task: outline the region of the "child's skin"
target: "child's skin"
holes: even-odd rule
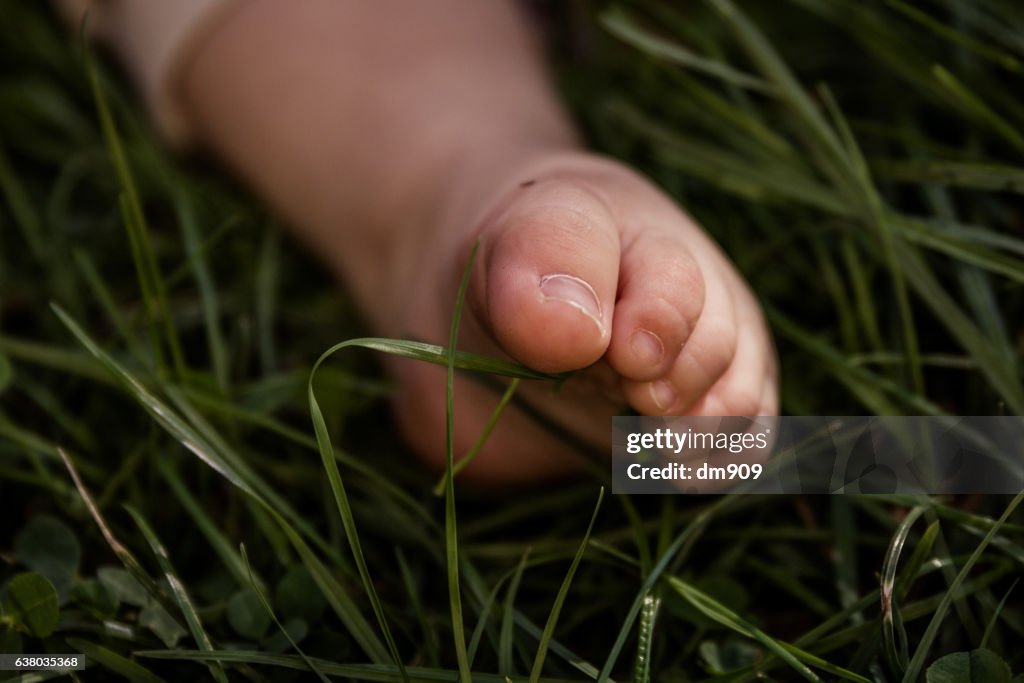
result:
[[[378,335],[413,337],[445,345],[456,289],[474,242],[481,241],[462,325],[460,348],[514,359],[538,370],[557,372],[595,366],[552,395],[549,384],[524,388],[522,395],[552,419],[602,450],[609,447],[609,417],[633,409],[644,414],[768,415],[777,413],[776,360],[758,304],[727,259],[698,226],[648,181],[618,163],[583,151],[548,81],[528,23],[510,0],[302,0],[247,0],[203,37],[178,75],[181,103],[197,137],[247,180],[345,281]],[[578,465],[567,446],[523,414],[510,409],[466,476],[490,485],[523,481],[569,472]],[[444,368],[396,360],[390,366],[398,381],[397,418],[409,442],[434,465],[444,464]],[[461,379],[456,386],[455,453],[463,453],[473,444],[498,398],[493,391]]]

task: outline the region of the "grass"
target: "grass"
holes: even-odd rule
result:
[[[444,479],[423,470],[395,437],[376,358],[387,353],[513,380],[504,397],[495,394],[495,421],[521,383],[559,379],[457,350],[457,319],[448,346],[370,337],[333,280],[286,238],[263,207],[212,166],[166,152],[115,69],[84,51],[40,6],[0,2],[0,425],[0,605],[12,577],[33,571],[47,577],[60,618],[54,631],[1,606],[0,652],[87,652],[93,662],[80,680],[178,680],[561,681],[920,681],[937,658],[987,647],[1015,674],[1024,673],[1024,616],[1017,583],[1024,567],[1024,518],[1015,497],[800,497],[602,498],[609,477],[598,467],[574,482],[494,494],[463,488],[454,451]],[[1023,414],[1024,107],[1019,100],[1024,52],[1024,11],[1010,0],[736,3],[720,0],[678,8],[651,0],[593,5],[564,4],[554,19],[561,86],[593,146],[640,168],[680,201],[722,244],[762,299],[780,350],[784,411],[793,414]]]

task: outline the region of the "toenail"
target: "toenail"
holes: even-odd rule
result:
[[[661,410],[666,410],[672,406],[676,399],[676,394],[674,389],[670,382],[663,380],[650,383],[650,391],[651,397],[657,407]]]
[[[630,342],[631,348],[639,361],[645,365],[650,366],[656,366],[660,364],[664,354],[664,347],[659,337],[650,331],[643,329],[639,329],[633,333]]]
[[[601,320],[601,310],[599,300],[595,291],[587,282],[577,277],[565,274],[551,274],[540,277],[540,289],[545,301],[556,301],[568,304],[578,309],[597,324],[599,330],[604,336],[604,326]]]

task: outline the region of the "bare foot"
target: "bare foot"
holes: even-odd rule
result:
[[[424,254],[421,280],[409,292],[405,313],[411,334],[445,344],[458,282],[474,242],[480,243],[463,319],[460,349],[512,358],[532,368],[552,373],[585,369],[554,391],[550,382],[529,382],[520,391],[530,404],[558,426],[603,453],[610,447],[610,417],[633,410],[648,415],[771,415],[777,412],[776,364],[771,342],[756,302],[727,259],[698,226],[646,180],[617,163],[582,151],[534,152],[491,173],[479,173],[463,184],[453,177],[454,196]],[[476,462],[465,473],[481,483],[525,481],[570,471],[580,463],[567,453],[568,445],[532,419],[511,407]],[[396,401],[397,417],[411,443],[437,467],[444,464],[444,369],[403,361],[394,364],[402,387]],[[456,457],[471,447],[499,397],[494,391],[463,378],[455,388]],[[493,182],[495,190],[479,189],[482,182]]]
[[[550,383],[532,383],[521,391],[534,412],[603,452],[610,447],[610,416],[633,409],[643,414],[774,414],[777,406],[775,354],[757,304],[729,262],[703,231],[651,184],[623,166],[579,150],[574,133],[549,86],[531,30],[514,3],[435,0],[429,2],[307,0],[301,3],[254,0],[242,4],[205,38],[182,73],[183,102],[199,137],[247,180],[343,278],[376,332],[446,344],[457,286],[474,242],[480,243],[459,347],[479,353],[505,355],[537,370],[558,372],[584,369],[553,394]],[[522,411],[511,409],[465,476],[489,483],[524,481],[568,472],[578,465],[567,444]],[[397,419],[409,442],[436,466],[444,463],[444,369],[420,363],[395,361]],[[461,455],[473,444],[499,398],[495,392],[461,378],[456,389],[456,453]]]

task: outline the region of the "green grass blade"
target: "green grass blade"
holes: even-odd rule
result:
[[[468,683],[471,677],[462,619],[461,599],[458,586],[458,560],[453,481],[453,388],[455,367],[507,375],[515,377],[550,378],[554,376],[535,373],[516,364],[455,351],[459,322],[475,248],[459,289],[448,350],[419,342],[379,339],[354,339],[335,345],[322,354],[312,369],[307,389],[312,419],[323,462],[359,572],[395,661],[402,668],[399,656],[363,557],[350,507],[333,453],[328,430],[313,389],[313,379],[317,370],[326,359],[335,352],[348,347],[362,347],[424,361],[446,365],[448,370],[447,399],[447,432],[448,472],[446,479],[445,531],[449,589],[457,658],[462,678]]]
[[[113,382],[108,372],[98,366],[94,360],[85,354],[54,345],[46,344],[35,341],[0,335],[0,350],[13,359],[91,380],[96,382],[109,384]]]
[[[147,650],[136,652],[138,656],[158,659],[188,661],[201,661],[216,658],[226,662],[257,664],[304,671],[308,670],[306,663],[298,655],[277,655],[258,651],[226,650],[210,653],[199,651],[173,650]],[[368,681],[390,683],[396,680],[399,672],[394,665],[346,664],[311,658],[325,674],[349,680]],[[406,667],[411,681],[427,683],[443,682],[448,683],[457,679],[458,672],[450,669],[418,667]],[[526,677],[507,677],[493,674],[475,673],[473,683],[526,683]],[[544,683],[577,683],[572,679],[544,679]]]
[[[818,152],[825,171],[840,188],[849,177],[848,160],[840,142],[815,104],[785,63],[754,23],[729,0],[709,0],[709,2],[733,33],[744,50],[764,76],[776,89],[780,97],[807,128],[813,142],[813,149]]]
[[[648,535],[644,528],[642,519],[631,499],[628,495],[618,495],[616,497],[630,525],[632,532],[632,539],[637,551],[641,576],[646,576],[651,572],[653,564],[651,547],[649,542]],[[664,547],[658,549],[662,554],[671,542],[671,530],[664,532],[669,534],[669,539],[665,542]],[[663,518],[662,530],[667,526]]]
[[[839,327],[839,337],[842,341],[841,348],[852,349],[860,347],[861,330],[856,317],[856,312],[838,267],[821,236],[813,235],[812,242],[816,267],[818,268],[823,288],[829,294]],[[876,349],[882,344],[875,344]]]
[[[856,522],[852,506],[844,496],[832,496],[830,502],[830,508],[832,520],[831,528],[835,541],[835,548],[833,562],[835,570],[835,583],[840,605],[845,609],[854,604],[859,596],[858,583],[858,556],[856,538]],[[859,611],[850,616],[853,623],[863,623],[863,614]]]
[[[552,638],[549,643],[549,651],[563,659],[568,664],[579,671],[592,680],[598,680],[600,672],[595,666],[580,655],[571,650],[556,639]],[[542,630],[520,612],[516,611],[515,618],[517,626],[539,642],[543,635]],[[608,683],[615,683],[614,679],[609,678],[605,679]],[[516,680],[527,680],[524,676]]]
[[[310,670],[324,683],[330,683],[329,679],[298,645],[281,623],[265,596],[260,584],[256,579],[247,555],[244,544],[241,544],[239,550],[242,561],[249,574],[250,584],[264,608],[291,645],[307,664]]]
[[[270,553],[280,566],[289,566],[293,560],[290,548],[294,548],[287,533],[282,527],[282,523],[287,523],[284,517],[276,516],[270,507],[259,501],[248,499],[243,502],[254,522],[255,532],[266,540]],[[340,574],[347,577],[346,567],[339,567]]]
[[[636,24],[622,8],[614,7],[600,15],[600,21],[604,28],[617,38],[651,56],[719,79],[726,83],[763,94],[772,94],[773,87],[762,79],[734,68],[724,63],[698,55],[681,45],[650,33]]]
[[[927,508],[919,506],[912,509],[903,519],[892,538],[882,564],[881,599],[882,631],[884,651],[889,667],[896,675],[900,675],[905,671],[909,657],[907,646],[907,638],[899,611],[900,607],[895,591],[896,578],[899,559],[911,528],[916,520],[921,517]]]
[[[245,587],[254,581],[262,585],[261,581],[245,566],[244,560],[234,549],[216,522],[212,520],[192,494],[168,460],[160,459],[157,464],[159,470],[171,490],[222,562],[239,587]]]
[[[885,220],[886,212],[876,190],[867,165],[859,146],[843,114],[829,89],[823,86],[819,91],[833,122],[844,149],[850,173],[855,181],[851,184],[859,191],[862,206],[860,219],[875,229],[881,243],[882,259],[892,280],[910,374],[911,385],[917,394],[924,395],[924,389],[917,335],[903,272],[895,253],[895,241],[891,224]],[[860,300],[865,304],[870,299],[862,296]]]
[[[460,569],[454,487],[454,373],[456,365],[456,350],[461,316],[472,270],[479,246],[479,240],[474,246],[461,278],[450,327],[449,344],[445,355],[446,377],[446,465],[445,488],[445,555],[448,591],[454,643],[461,683],[473,683],[465,637],[459,576]]]
[[[173,384],[165,383],[163,387],[166,394],[180,413],[183,420],[206,441],[222,461],[258,495],[260,503],[280,513],[333,561],[341,561],[336,549],[319,534],[308,520],[298,513],[292,505],[271,485],[256,472],[246,458],[228,443],[206,419],[188,402],[183,391]]]
[[[200,296],[209,358],[217,386],[223,394],[228,388],[229,374],[228,354],[220,324],[220,306],[217,288],[202,246],[195,215],[195,209],[188,193],[178,189],[175,193],[175,207],[188,259]]]
[[[633,625],[643,607],[644,599],[650,594],[670,563],[676,559],[678,554],[685,544],[690,543],[699,536],[710,521],[721,509],[730,504],[731,498],[724,497],[703,509],[680,533],[673,542],[665,551],[645,579],[629,610],[597,678],[599,683],[603,683],[610,680],[610,676]]]
[[[152,359],[143,352],[138,340],[132,332],[128,322],[116,304],[110,291],[89,255],[85,251],[76,250],[74,254],[75,262],[85,279],[86,283],[101,306],[134,356],[144,363],[151,363]]]
[[[940,65],[935,65],[932,69],[932,75],[945,89],[952,96],[953,100],[965,113],[986,124],[995,132],[1019,152],[1024,152],[1024,136],[1019,132],[1018,128],[990,108],[987,103],[950,72]]]
[[[602,486],[586,531],[557,594],[540,639],[530,675],[530,683],[537,683],[540,679],[549,646],[563,606],[576,571],[581,561],[586,549],[604,497],[604,489]]]
[[[314,435],[310,436],[268,415],[248,409],[233,402],[192,389],[184,388],[184,395],[195,404],[205,409],[267,430],[314,452],[319,453],[319,447]],[[350,468],[369,480],[376,489],[386,494],[413,514],[422,522],[432,527],[435,526],[434,519],[421,503],[376,468],[359,458],[335,449],[335,456],[340,464]]]
[[[945,40],[969,50],[975,54],[993,62],[1010,71],[1015,72],[1021,72],[1021,62],[1011,54],[974,39],[959,30],[954,29],[941,21],[937,20],[922,10],[906,3],[901,0],[887,0],[887,4],[897,10],[904,16],[926,28]]]
[[[228,465],[205,439],[173,410],[151,392],[137,379],[125,370],[100,348],[60,306],[51,303],[52,308],[61,321],[82,345],[106,367],[140,404],[144,406],[157,422],[173,435],[189,450],[238,488],[251,495],[257,496],[250,485]]]
[[[949,332],[974,358],[994,389],[1005,399],[1011,411],[1016,414],[1024,414],[1024,390],[1017,370],[991,343],[968,316],[963,313],[930,271],[920,255],[902,245],[897,245],[897,254],[902,263],[909,282],[917,294],[932,310]]]
[[[29,376],[18,376],[12,392],[19,392],[40,410],[53,425],[55,433],[63,432],[62,439],[65,435],[76,443],[78,447],[87,452],[95,452],[97,443],[95,437],[87,425],[64,406],[61,400],[49,386]],[[4,361],[0,356],[0,393],[3,393]],[[7,378],[11,379],[10,373]]]
[[[420,645],[426,652],[425,662],[436,665],[440,658],[438,638],[436,632],[432,627],[425,611],[421,595],[422,589],[418,586],[404,553],[399,546],[395,550],[396,558],[409,601],[422,629],[420,636]]]
[[[778,334],[791,340],[824,364],[825,368],[874,414],[879,415],[903,414],[907,411],[899,409],[890,398],[890,394],[900,399],[902,403],[921,415],[942,415],[942,410],[921,397],[911,394],[895,383],[862,367],[849,364],[847,357],[818,336],[802,328],[779,312],[766,307],[766,314]]]
[[[87,57],[85,62],[87,74],[110,158],[122,190],[120,204],[139,279],[140,288],[158,363],[162,357],[161,334],[168,346],[178,376],[184,376],[185,366],[181,346],[174,328],[166,298],[163,281],[149,237],[141,201],[124,150],[122,142],[100,82],[99,73],[91,57]]]
[[[505,408],[514,396],[520,382],[520,378],[514,378],[506,389],[489,418],[477,440],[467,453],[456,462],[452,470],[452,477],[456,476],[475,459],[493,430]],[[443,494],[446,479],[448,475],[444,474],[435,485],[433,492],[436,497]]]
[[[385,664],[393,659],[388,648],[382,643],[353,600],[348,591],[337,579],[332,571],[326,567],[296,530],[281,516],[271,510],[272,515],[280,525],[327,601],[356,642],[375,664]]]
[[[653,644],[653,632],[660,606],[660,598],[648,594],[644,599],[643,607],[640,614],[637,638],[637,653],[634,664],[634,672],[633,679],[634,683],[650,683],[651,679],[650,667]]]
[[[795,167],[787,161],[771,163],[770,172],[765,171],[765,162],[742,153],[687,135],[656,122],[635,105],[619,100],[612,100],[607,106],[608,114],[642,138],[650,140],[654,147],[652,151],[658,159],[667,165],[702,179],[728,192],[756,201],[794,201],[840,216],[850,215],[853,210],[848,200],[825,185],[802,167]]]
[[[184,400],[183,396],[170,385],[165,387],[179,409],[190,411],[187,419],[165,402],[158,398],[136,378],[99,347],[59,305],[51,304],[52,309],[73,335],[115,378],[128,392],[158,423],[187,449],[228,481],[261,504],[282,514],[325,552],[336,558],[334,551],[296,511],[270,486],[256,475],[242,457],[224,443],[216,434]]]
[[[696,119],[707,121],[707,125],[726,123],[735,128],[738,136],[744,136],[744,148],[747,141],[758,144],[761,149],[751,146],[747,151],[767,163],[783,163],[788,162],[799,163],[794,156],[794,149],[786,138],[764,122],[745,104],[723,95],[709,87],[705,87],[699,79],[687,74],[679,74],[676,79],[683,90],[672,101]]]
[[[521,579],[526,567],[530,551],[528,547],[523,554],[513,574],[504,600],[498,650],[498,672],[505,675],[511,676],[515,674],[514,667],[514,605]]]
[[[304,533],[312,533],[307,524],[289,508],[279,512],[220,456],[202,435],[168,405],[158,399],[97,346],[59,306],[53,305],[54,310],[75,337],[113,373],[156,420],[195,455],[262,506],[276,518],[309,569],[332,607],[366,653],[376,662],[388,661],[388,652],[376,637],[346,592],[296,531],[291,522],[300,523]],[[313,538],[323,545],[318,536],[313,533]]]
[[[486,598],[477,610],[478,614],[477,624],[474,628],[468,643],[467,652],[467,658],[470,668],[473,667],[479,647],[490,625],[491,617],[491,612],[495,604],[501,583],[499,582],[492,590],[488,592]],[[467,583],[473,580],[466,578]],[[489,634],[493,637],[493,633]]]
[[[482,614],[487,611],[487,606],[493,603],[505,583],[514,577],[516,570],[510,570],[501,576],[488,593],[482,580],[469,560],[462,559],[463,576],[470,596],[485,607],[477,611]],[[562,659],[565,663],[579,671],[590,679],[597,679],[598,669],[584,658],[563,645],[553,637],[549,643],[549,653]],[[542,629],[535,624],[519,611],[510,607],[513,623],[524,632],[539,642],[543,635]],[[545,559],[527,560],[525,569],[568,559],[560,549],[562,544],[559,542],[551,549],[554,554]],[[516,642],[512,636],[513,647],[517,646],[523,657],[528,656],[523,652],[525,644]],[[501,636],[500,630],[495,641],[500,649]],[[597,546],[596,542],[591,539],[590,546]],[[482,626],[479,622],[477,630]]]
[[[921,366],[919,345],[904,274],[900,262],[896,257],[894,231],[891,224],[886,220],[886,211],[875,187],[867,163],[853,134],[843,114],[829,89],[823,86],[820,91],[844,145],[852,170],[860,185],[866,207],[864,219],[874,227],[881,241],[883,261],[887,267],[892,281],[900,320],[912,387],[920,395],[924,395],[924,381]]]
[[[984,191],[1024,194],[1024,169],[1001,164],[936,160],[920,161],[877,161],[872,164],[878,176],[884,179],[917,183],[930,183]]]
[[[893,591],[893,598],[901,601],[905,599],[913,583],[920,574],[925,562],[931,553],[940,530],[939,521],[935,520],[929,524],[918,543],[914,547],[911,555],[905,564],[904,570],[897,579]]]
[[[255,269],[255,292],[256,326],[260,364],[265,374],[272,372],[277,368],[277,355],[272,328],[277,305],[280,251],[280,231],[276,225],[267,225]]]
[[[242,222],[242,216],[235,214],[230,216],[224,221],[198,244],[197,252],[185,260],[165,278],[165,285],[170,290],[185,282],[190,276],[194,277],[195,269],[193,263],[194,259],[201,258],[205,259],[207,255],[214,252],[215,248],[221,244]]]
[[[199,649],[206,651],[213,651],[213,646],[204,628],[186,588],[175,571],[165,547],[142,514],[133,507],[126,504],[125,508],[135,522],[156,557],[161,570],[182,615]],[[227,676],[220,662],[214,661],[208,664],[212,676],[219,683],[227,683]]]
[[[985,549],[997,535],[1005,522],[1024,499],[1024,491],[1013,498],[1001,516],[993,525],[969,557],[943,596],[918,644],[913,656],[909,662],[902,683],[917,683],[929,652],[949,609],[961,586],[972,569],[981,557]]]
[[[572,554],[566,552],[564,541],[558,540],[550,544],[550,548],[543,557],[536,556],[533,548],[517,547],[518,564],[501,575],[489,591],[471,562],[467,558],[462,561],[464,583],[469,598],[477,605],[497,602],[497,596],[505,589],[505,584],[511,582],[519,573],[521,582],[527,570],[547,565],[562,564],[571,559]],[[502,606],[502,618],[497,630],[491,629],[489,635],[494,648],[500,656],[503,636],[501,630],[506,614],[509,618],[506,655],[509,662],[515,656],[528,667],[530,663],[529,659],[535,651],[527,642],[516,640],[515,627],[519,628],[538,643],[544,635],[542,629],[533,622],[506,599]],[[589,679],[597,679],[598,669],[579,654],[573,652],[555,638],[549,640],[549,654],[559,658],[566,664],[581,672]],[[592,535],[588,545],[594,548],[597,544]],[[523,557],[526,553],[530,554],[524,562]],[[482,611],[478,606],[477,613]],[[516,595],[520,594],[517,587]],[[476,554],[471,550],[469,554]]]
[[[762,576],[768,581],[776,586],[783,592],[792,596],[794,605],[801,605],[807,612],[826,617],[834,613],[834,607],[805,584],[802,578],[794,575],[791,568],[776,565],[752,556],[746,558],[744,563],[753,569],[756,575]]]
[[[967,241],[959,234],[953,233],[940,227],[906,217],[889,214],[888,220],[908,242],[925,246],[933,250],[947,255],[961,262],[974,265],[1018,283],[1024,283],[1024,260],[995,252],[985,246]],[[978,239],[986,239],[980,233]],[[1012,237],[1005,236],[1014,241]],[[1009,242],[1013,246],[1019,246]]]
[[[164,679],[158,676],[137,662],[130,660],[105,647],[80,638],[67,638],[66,642],[72,648],[98,664],[126,678],[133,683],[165,683]]]
[[[393,660],[401,672],[403,680],[408,680],[404,672],[404,664],[393,637],[363,553],[353,513],[334,454],[329,432],[313,390],[313,381],[319,361],[311,371],[308,386],[308,397],[311,415],[322,461],[345,533],[361,580]]]
[[[933,498],[922,498],[918,495],[904,494],[873,494],[870,498],[882,503],[886,503],[908,507],[913,507],[917,505],[927,505],[939,519],[949,520],[961,526],[966,530],[982,537],[997,525],[997,521],[984,515],[962,510]],[[998,525],[1005,533],[1017,535],[1024,534],[1024,525],[1007,522],[1003,522]]]
[[[1020,580],[1019,578],[1013,582],[1000,601],[993,613],[986,628],[982,638],[978,646],[979,649],[985,649],[991,637],[995,631],[996,624],[1005,607],[1010,595],[1016,587]]]
[[[336,352],[346,348],[363,348],[383,353],[444,366],[448,364],[448,351],[445,347],[416,341],[379,338],[355,338],[336,344],[323,353],[317,365]],[[455,368],[470,371],[523,379],[556,380],[561,379],[565,376],[537,372],[517,363],[456,350],[453,355]]]
[[[14,375],[14,370],[7,355],[0,351],[0,395],[7,390],[11,384],[12,379]]]
[[[840,247],[842,260],[851,284],[855,310],[858,317],[863,334],[868,344],[879,353],[886,348],[878,322],[878,312],[869,283],[870,279],[858,246],[851,235],[843,235]]]
[[[41,263],[45,263],[47,251],[42,226],[42,221],[36,209],[27,198],[29,196],[10,164],[2,145],[0,145],[0,187],[8,209],[25,242],[34,258]]]
[[[806,652],[800,649],[813,647],[817,653],[824,654],[870,637],[873,632],[877,635],[879,631],[877,623],[866,622],[836,631],[837,627],[848,621],[853,611],[866,609],[879,600],[880,591],[876,589],[862,597],[850,608],[843,610],[799,638],[791,645],[783,643],[784,647],[793,647],[797,656],[807,656]],[[763,661],[746,668],[730,679],[730,683],[745,683],[756,680],[762,680],[765,672],[780,665],[782,661],[769,652]],[[942,599],[937,594],[906,605],[903,611],[904,618],[908,622],[930,617]],[[965,595],[973,595],[985,590],[1009,573],[1004,569],[997,569],[981,577],[976,581],[967,581],[963,586]],[[941,570],[936,565],[930,565],[923,568],[923,574]],[[813,666],[819,664],[809,661]]]
[[[674,576],[668,576],[667,580],[669,585],[684,599],[706,616],[720,624],[740,634],[756,640],[786,663],[797,673],[807,680],[816,681],[821,680],[809,667],[802,663],[794,653],[780,642],[761,631],[731,610],[693,586]],[[865,683],[871,682],[858,676],[853,679]]]

